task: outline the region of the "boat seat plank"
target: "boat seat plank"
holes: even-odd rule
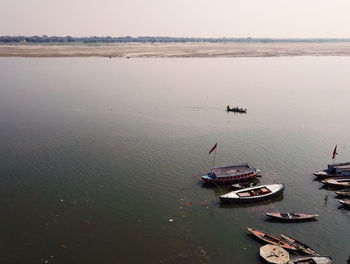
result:
[[[243,193],[239,193],[237,194],[241,197],[247,197],[251,196],[249,192],[241,192]]]

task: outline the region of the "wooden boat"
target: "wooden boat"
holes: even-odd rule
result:
[[[287,262],[287,264],[299,264],[297,263],[306,264],[329,264],[333,262],[332,258],[327,256],[307,256],[305,257],[301,257],[293,259]]]
[[[339,177],[350,176],[350,162],[345,162],[347,163],[339,163],[329,164],[327,169],[315,172],[314,175],[319,178]]]
[[[268,263],[283,264],[289,261],[290,259],[289,252],[284,249],[278,246],[269,244],[261,247],[260,248],[260,256],[268,262]]]
[[[281,237],[290,244],[297,248],[297,250],[298,250],[308,255],[319,256],[319,254],[314,250],[310,248],[310,247],[303,243],[288,236],[283,234],[281,234]]]
[[[247,109],[245,109],[237,107],[230,108],[229,104],[226,108],[227,111],[230,112],[228,111],[242,113],[247,113]]]
[[[331,177],[332,178],[327,178],[321,181],[324,184],[328,186],[337,187],[350,187],[350,176],[346,176],[348,177],[339,177],[335,178]]]
[[[350,197],[350,187],[349,189],[345,189],[341,190],[335,192],[337,195]]]
[[[238,190],[230,192],[220,196],[220,201],[223,202],[253,202],[268,199],[282,193],[284,189],[284,184],[280,183],[278,184],[262,185]]]
[[[309,220],[314,218],[318,216],[317,214],[311,214],[297,213],[293,213],[285,212],[287,213],[273,212],[268,212],[267,211],[266,216],[277,219],[281,220],[290,221],[298,221]]]
[[[297,250],[296,247],[295,247],[287,242],[280,239],[274,236],[252,229],[253,228],[248,228],[248,231],[258,238],[270,244],[276,245],[290,250]]]
[[[343,200],[339,200],[340,203],[345,206],[349,206],[350,208],[350,199],[345,199]]]
[[[238,181],[242,181],[249,180],[253,178],[261,172],[259,169],[255,169],[254,167],[249,164],[235,164],[237,165],[233,165],[221,167],[215,167],[208,173],[201,177],[206,182],[210,182],[218,184],[224,184],[233,183]]]

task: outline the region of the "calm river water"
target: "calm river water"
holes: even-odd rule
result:
[[[336,263],[346,263],[350,252],[350,211],[340,207],[333,191],[322,188],[322,184],[314,180],[312,172],[329,164],[334,146],[338,144],[338,161],[350,161],[350,57],[283,57],[279,58],[151,59],[59,58],[0,58],[0,235],[0,263],[237,263],[260,263],[258,250],[263,244],[247,235],[247,226],[277,235],[284,233],[304,242],[322,254],[332,256]],[[247,162],[262,170],[261,183],[285,183],[286,187],[283,196],[262,203],[238,206],[221,206],[218,199],[220,194],[229,191],[228,187],[203,187],[200,177],[211,167],[212,158],[207,152],[218,141],[217,165]],[[282,223],[267,221],[265,215],[266,211],[293,211],[319,214],[318,221],[302,223]],[[228,105],[248,108],[248,114],[227,113],[224,108]]]

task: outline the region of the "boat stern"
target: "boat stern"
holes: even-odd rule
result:
[[[224,194],[219,197],[220,198],[220,202],[225,203],[229,203],[234,202],[239,200],[239,197],[235,192],[234,190],[233,192],[231,192]]]

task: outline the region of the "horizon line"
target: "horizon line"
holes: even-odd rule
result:
[[[196,36],[186,37],[182,36],[180,37],[161,35],[142,35],[136,36],[126,35],[122,36],[122,35],[118,36],[102,35],[79,36],[63,35],[49,35],[45,34],[39,35],[23,35],[19,34],[17,35],[0,35],[0,38],[5,37],[38,37],[43,38],[60,37],[65,38],[63,37],[82,38],[130,38],[134,39],[141,38],[161,38],[184,39],[262,39],[285,40],[310,40],[315,39],[324,40],[329,39],[350,40],[350,36],[348,37],[253,37],[249,36],[245,37],[229,37],[225,36],[219,37],[200,37]]]

